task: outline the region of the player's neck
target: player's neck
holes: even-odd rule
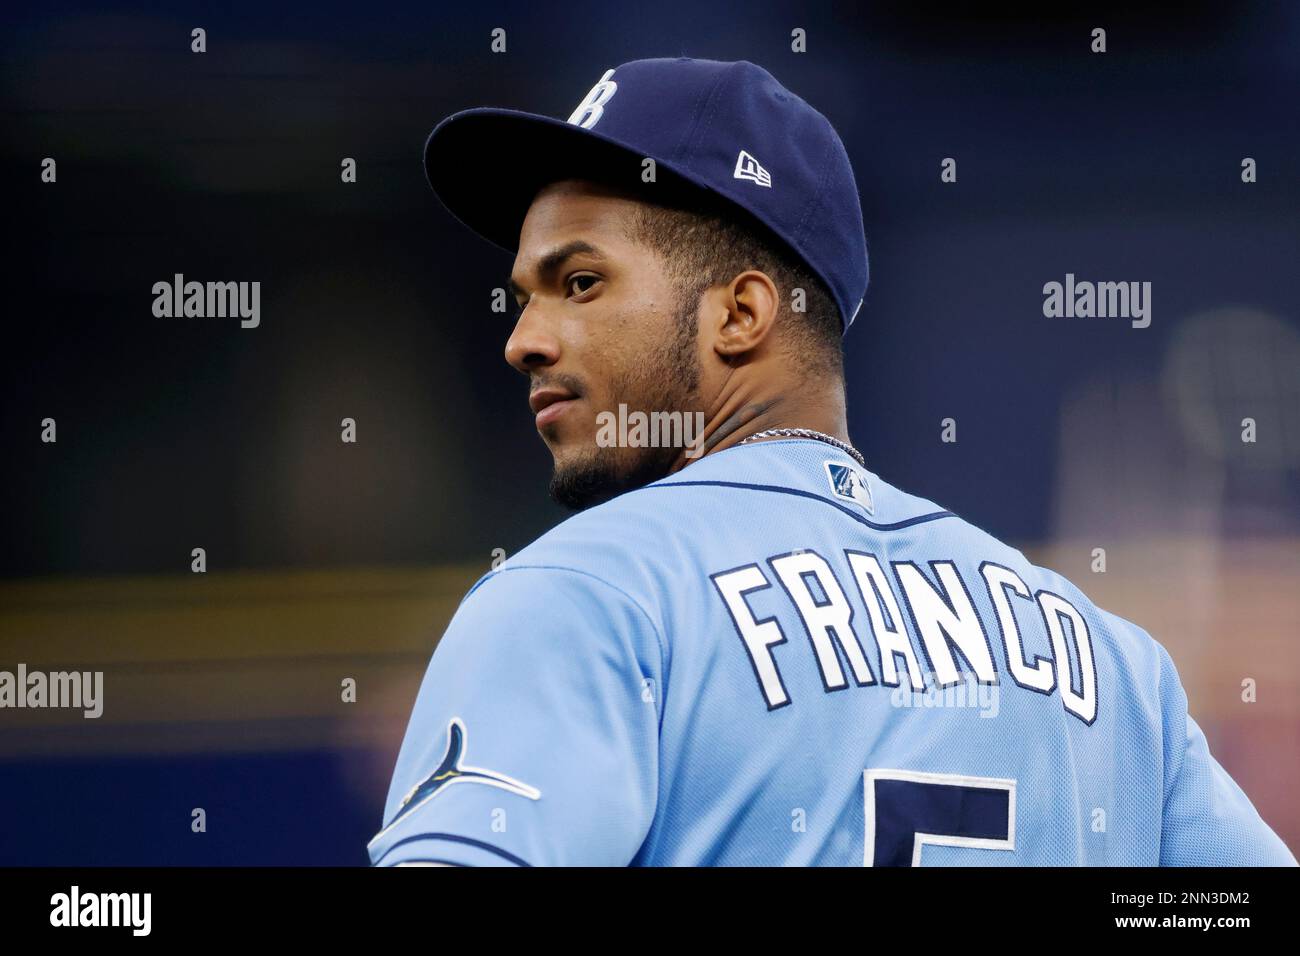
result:
[[[797,428],[814,430],[848,442],[844,394],[838,383],[813,392],[800,383],[787,389],[775,390],[765,396],[749,394],[739,390],[723,399],[707,421],[703,432],[702,453],[680,455],[673,468],[674,472],[705,456],[735,446],[756,433],[780,428]]]

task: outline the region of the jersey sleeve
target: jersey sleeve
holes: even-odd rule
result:
[[[390,787],[382,828],[367,847],[372,864],[539,865],[627,865],[642,845],[655,812],[658,787],[659,701],[663,686],[663,648],[657,628],[640,605],[616,587],[580,570],[506,566],[481,580],[462,603],[431,658],[410,719]]]
[[[1251,801],[1210,752],[1203,731],[1188,712],[1187,698],[1168,655],[1162,647],[1162,700],[1165,740],[1165,780],[1160,857],[1161,866],[1297,866],[1296,858],[1260,816]]]

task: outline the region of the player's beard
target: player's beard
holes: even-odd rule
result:
[[[612,380],[610,393],[614,404],[625,403],[629,411],[692,413],[701,372],[697,350],[698,296],[689,293],[681,296],[664,345]],[[666,476],[683,449],[675,447],[601,447],[595,444],[593,435],[593,445],[586,453],[562,465],[557,461],[549,487],[551,498],[565,507],[578,512]]]

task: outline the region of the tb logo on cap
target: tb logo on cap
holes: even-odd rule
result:
[[[588,129],[595,125],[603,114],[604,107],[619,88],[611,78],[615,71],[611,68],[604,73],[600,80],[591,89],[566,122]]]

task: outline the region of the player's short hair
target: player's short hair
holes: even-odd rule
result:
[[[779,340],[790,358],[810,374],[843,378],[842,325],[837,304],[822,280],[771,230],[745,211],[699,190],[664,190],[660,201],[640,201],[627,230],[631,239],[651,248],[664,259],[685,301],[697,300],[707,288],[726,283],[740,273],[753,268],[768,274],[777,288],[782,306],[778,323]],[[793,310],[795,289],[804,290],[803,312]]]

